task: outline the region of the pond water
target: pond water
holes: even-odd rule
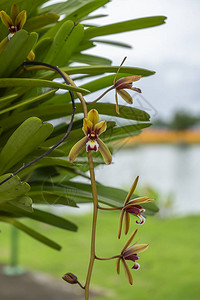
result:
[[[177,145],[149,145],[147,146],[140,146],[130,149],[121,149],[116,152],[113,158],[113,164],[109,166],[101,166],[96,172],[96,179],[102,183],[110,186],[129,189],[135,177],[139,174],[140,178],[138,186],[140,187],[151,186],[159,195],[159,200],[164,203],[170,195],[173,204],[168,208],[168,213],[178,215],[195,214],[200,213],[200,145],[189,146]]]
[[[180,216],[200,213],[200,145],[187,146],[179,145],[160,145],[151,145],[139,146],[129,149],[122,148],[116,151],[113,156],[113,162],[110,166],[102,165],[97,168],[95,172],[96,176],[96,180],[105,185],[129,190],[136,176],[139,175],[140,179],[138,184],[139,190],[142,190],[149,186],[158,193],[159,207],[161,216],[166,216],[175,215]],[[54,207],[54,210],[60,213],[75,214],[81,214],[87,212],[92,211],[92,206],[89,204],[80,205],[80,209],[68,207]],[[170,206],[168,201],[170,198]]]

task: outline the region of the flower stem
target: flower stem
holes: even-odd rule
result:
[[[118,255],[114,256],[106,258],[102,258],[95,256],[95,259],[100,260],[109,260],[121,257],[121,255]]]
[[[89,298],[89,287],[92,273],[95,257],[95,246],[96,228],[97,220],[98,208],[98,204],[97,191],[95,177],[93,160],[91,151],[89,151],[88,154],[88,158],[90,170],[90,174],[92,190],[93,200],[93,217],[92,232],[91,245],[91,249],[90,260],[88,270],[85,287],[85,300],[88,300]]]
[[[113,207],[109,208],[105,207],[102,207],[98,205],[98,209],[105,210],[120,210],[124,207]]]

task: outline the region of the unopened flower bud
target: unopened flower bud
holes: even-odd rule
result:
[[[66,273],[62,278],[62,279],[71,284],[75,284],[78,283],[78,280],[76,275],[72,273]]]

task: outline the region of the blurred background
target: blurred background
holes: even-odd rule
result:
[[[145,129],[140,136],[124,140],[120,143],[114,145],[113,163],[109,167],[100,166],[96,173],[97,180],[103,184],[126,189],[128,190],[136,176],[140,176],[137,193],[148,195],[156,200],[160,208],[157,217],[148,218],[145,225],[141,228],[138,237],[142,243],[150,243],[149,251],[142,253],[140,258],[141,269],[137,272],[133,271],[134,285],[129,287],[122,269],[120,277],[116,274],[114,261],[106,262],[97,262],[95,266],[93,282],[93,292],[97,299],[145,300],[149,299],[158,300],[180,300],[199,300],[200,256],[199,252],[200,200],[199,186],[200,176],[200,103],[199,94],[200,61],[199,57],[200,5],[199,0],[176,0],[172,1],[146,0],[135,1],[129,0],[113,0],[112,2],[95,12],[95,14],[107,14],[107,17],[99,19],[96,24],[101,25],[142,17],[157,15],[167,15],[166,25],[156,27],[103,38],[116,40],[130,44],[134,49],[119,49],[114,52],[112,46],[100,44],[92,50],[92,54],[106,57],[112,60],[114,65],[120,65],[123,58],[127,55],[126,65],[145,68],[156,71],[155,75],[139,80],[136,86],[142,90],[142,95],[133,95],[134,106],[145,110],[150,114],[153,125],[149,129]],[[50,249],[20,233],[18,262],[26,269],[44,272],[59,278],[66,272],[72,272],[78,275],[80,280],[84,280],[88,262],[91,216],[88,206],[79,210],[82,214],[69,210],[68,219],[78,219],[77,223],[79,227],[78,233],[67,232],[57,229],[52,229],[46,225],[41,225],[41,230],[46,231],[49,237],[54,238],[63,245],[63,249],[60,253]],[[98,256],[104,256],[117,255],[127,238],[119,242],[116,238],[118,223],[118,213],[108,214],[100,212],[97,242]],[[10,263],[10,238],[3,236],[2,245],[0,252],[1,262]],[[113,95],[109,94],[104,97],[104,101],[113,101]],[[57,300],[63,299],[57,292]],[[90,20],[90,24],[95,24],[95,20]],[[2,231],[9,228],[3,225]],[[133,228],[135,219],[131,218]]]

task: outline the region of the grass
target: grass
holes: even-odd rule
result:
[[[92,285],[101,287],[108,292],[108,296],[99,297],[95,300],[106,300],[117,299],[130,300],[132,299],[143,300],[151,299],[156,300],[186,300],[190,299],[195,300],[199,299],[200,287],[199,283],[200,257],[200,242],[198,229],[200,228],[200,216],[188,216],[190,217],[168,219],[150,218],[149,217],[145,225],[139,227],[136,239],[143,243],[150,243],[149,249],[140,255],[140,262],[141,267],[139,271],[132,271],[134,279],[134,286],[129,286],[122,268],[120,276],[116,274],[115,265],[115,261],[96,261],[92,281]],[[66,217],[74,222],[75,217],[79,228],[78,233],[69,232],[42,224],[34,223],[34,227],[64,246],[60,253],[47,247],[32,239],[23,233],[20,233],[20,264],[30,270],[37,270],[51,274],[59,278],[66,272],[72,272],[76,274],[81,282],[84,282],[89,259],[91,215]],[[100,211],[97,234],[97,255],[103,257],[119,254],[127,238],[117,240],[118,212],[104,212]],[[10,242],[9,235],[10,229],[8,225],[1,223],[0,246],[0,261],[3,263],[9,263],[9,246]],[[132,219],[132,228],[135,229],[135,225]]]

